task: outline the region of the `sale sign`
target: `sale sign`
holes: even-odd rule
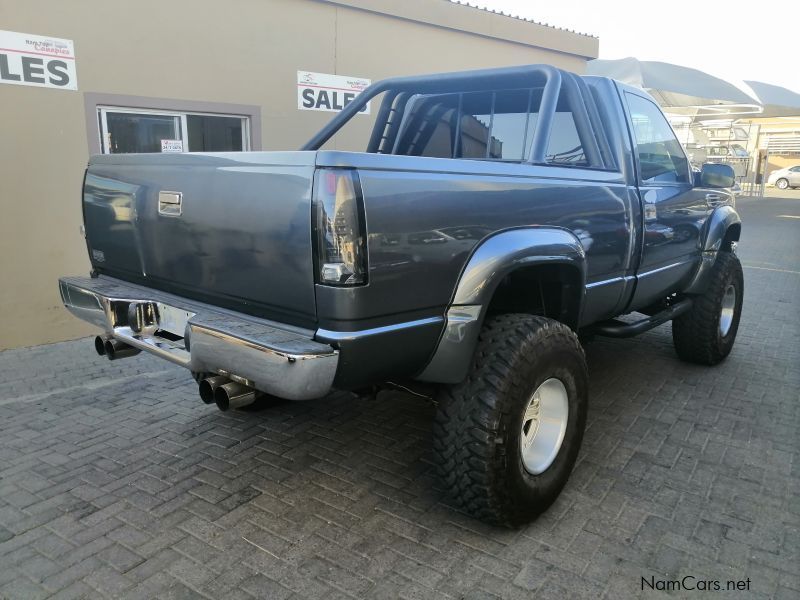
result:
[[[73,40],[69,40],[8,31],[0,30],[0,83],[73,90],[78,90]]]

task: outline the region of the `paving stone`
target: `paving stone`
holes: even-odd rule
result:
[[[100,553],[100,559],[112,566],[117,571],[124,573],[146,560],[143,557],[131,551],[119,544],[114,544],[106,548]]]
[[[20,577],[0,587],[0,598],[5,598],[17,600],[34,600],[46,598],[50,593],[40,585],[32,582],[22,577]]]

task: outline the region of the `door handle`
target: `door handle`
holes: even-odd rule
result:
[[[159,196],[158,211],[160,215],[176,217],[181,215],[182,211],[182,192],[176,192],[160,191]]]

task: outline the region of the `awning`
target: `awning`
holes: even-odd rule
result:
[[[609,77],[633,86],[642,88],[649,92],[664,109],[671,113],[693,116],[717,117],[741,116],[757,113],[761,110],[760,104],[753,98],[731,83],[696,69],[657,61],[642,61],[630,57],[616,60],[593,60],[588,63],[586,74]]]
[[[763,106],[763,113],[754,115],[750,118],[796,117],[800,117],[800,94],[783,87],[756,81],[749,81],[744,81],[754,92]]]

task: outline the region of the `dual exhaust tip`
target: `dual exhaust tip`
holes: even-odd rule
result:
[[[217,407],[222,411],[244,407],[251,404],[255,401],[257,393],[255,389],[233,381],[223,376],[212,376],[202,380],[199,385],[200,398],[207,404],[216,403]],[[105,356],[110,360],[117,360],[138,354],[140,350],[109,336],[97,336],[94,341],[95,349],[98,355]]]
[[[141,352],[140,350],[113,338],[106,336],[97,336],[94,341],[94,346],[98,355],[105,356],[110,360],[115,360],[133,356]]]
[[[221,411],[226,411],[230,409],[242,408],[253,403],[256,398],[256,390],[242,384],[232,381],[226,377],[222,376],[213,376],[202,380],[199,385],[199,390],[200,396],[204,403],[208,404],[215,403]]]

